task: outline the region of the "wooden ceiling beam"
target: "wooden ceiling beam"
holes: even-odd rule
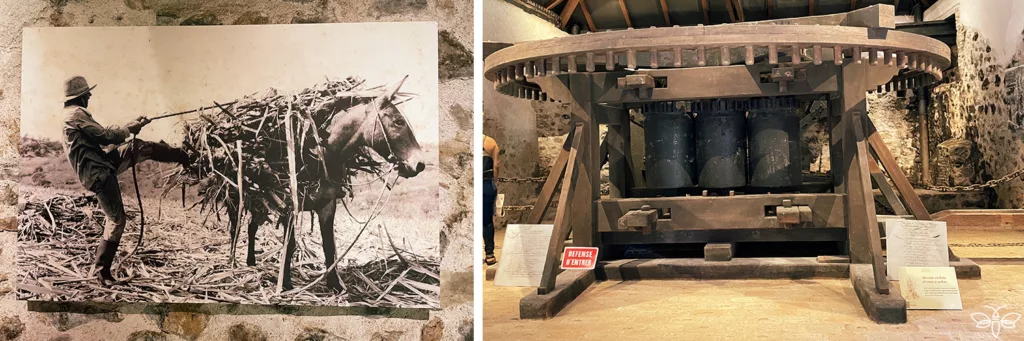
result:
[[[618,0],[623,16],[627,25],[627,27],[633,27],[628,11],[627,7],[625,3],[625,0]]]
[[[660,0],[660,3],[664,18],[666,26],[672,26],[672,24],[669,16],[668,7],[666,0]]]
[[[730,18],[730,21],[733,23],[737,22],[736,14],[735,13],[733,7],[733,2],[730,0],[725,0],[726,8]]]
[[[707,0],[700,0],[703,13],[704,23],[706,25],[710,25],[708,4]]]
[[[857,7],[857,0],[850,0],[850,11],[852,11],[856,9]]]
[[[556,0],[551,3],[551,4],[546,7],[546,9],[551,10],[556,6],[562,2],[564,0]]]
[[[568,0],[567,4],[563,9],[560,15],[560,28],[565,28],[569,19],[576,8],[579,4],[580,0]]]
[[[745,20],[745,13],[740,0],[732,0],[734,4],[734,9],[737,13],[738,18],[740,22],[744,22]]]
[[[586,3],[582,0],[581,0],[579,4],[580,9],[581,9],[591,32],[597,32],[597,29],[595,24],[588,9],[587,10]]]
[[[815,1],[813,0],[809,0],[809,15],[813,16],[814,15]]]
[[[766,5],[767,11],[767,15],[769,19],[773,19],[773,9],[774,5],[773,4],[773,0],[767,0]]]

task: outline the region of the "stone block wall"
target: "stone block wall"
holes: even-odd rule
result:
[[[252,24],[293,24],[346,22],[437,21],[439,28],[439,69],[441,203],[444,225],[441,235],[442,273],[441,310],[416,310],[321,308],[203,304],[31,304],[14,299],[17,202],[3,191],[0,195],[0,262],[0,340],[359,340],[469,340],[473,333],[473,269],[474,259],[472,210],[473,196],[472,148],[473,134],[473,2],[455,0],[34,0],[0,0],[0,137],[0,165],[17,165],[20,105],[22,27],[47,26],[247,25]],[[5,172],[8,181],[14,176]]]

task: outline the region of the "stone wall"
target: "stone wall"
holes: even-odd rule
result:
[[[546,177],[552,160],[543,159],[539,153],[552,139],[565,139],[557,136],[568,134],[568,104],[534,101],[514,98],[500,94],[485,80],[483,92],[483,132],[497,141],[502,150],[500,177]],[[484,21],[483,41],[509,43],[558,37],[568,35],[551,23],[529,13],[503,0],[482,0]],[[505,205],[533,205],[543,183],[498,183],[499,193],[505,194]],[[502,228],[509,223],[522,223],[530,211],[508,211],[505,217],[495,217],[495,226]]]
[[[441,209],[445,222],[441,235],[442,271],[441,310],[418,310],[278,307],[201,304],[140,304],[124,305],[102,304],[30,304],[14,299],[16,236],[16,199],[0,194],[0,224],[6,232],[0,232],[0,340],[421,340],[471,340],[473,332],[473,281],[472,166],[473,95],[472,86],[473,6],[471,1],[439,0],[36,0],[0,0],[0,133],[0,157],[4,164],[16,164],[21,74],[21,28],[33,26],[103,26],[269,24],[289,24],[376,21],[438,21],[439,28],[441,184]]]
[[[934,152],[938,143],[951,139],[962,139],[972,142],[978,157],[976,172],[982,181],[998,178],[1024,167],[1024,101],[1017,86],[1022,79],[1021,67],[1024,63],[1024,32],[1017,33],[1014,58],[1006,64],[1001,63],[989,40],[984,33],[960,20],[957,29],[958,53],[958,71],[945,83],[935,88],[929,114],[932,121],[938,123],[929,127],[929,138]],[[996,206],[1000,208],[1021,208],[1024,204],[1024,182],[1015,180],[996,188],[997,199]]]
[[[956,65],[942,82],[934,86],[928,96],[927,118],[931,173],[927,175],[938,185],[961,185],[981,182],[1002,177],[1024,167],[1024,95],[1019,86],[1024,76],[1024,4],[999,0],[1004,6],[980,2],[963,2],[957,16],[957,45],[953,50]],[[883,94],[868,94],[868,106],[871,117],[902,169],[914,183],[923,183],[920,156],[920,129],[916,93],[909,92],[902,98],[892,92]],[[994,208],[1019,208],[1024,206],[1024,181],[1014,180],[996,187]],[[812,154],[821,149],[825,154],[816,154],[827,159],[827,146],[822,146],[814,141],[827,141],[827,132],[810,129],[805,134],[805,140],[811,143]],[[818,169],[812,161],[811,170]]]

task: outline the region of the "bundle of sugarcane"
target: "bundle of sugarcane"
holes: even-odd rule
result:
[[[200,183],[201,200],[196,204],[202,206],[201,211],[217,212],[222,202],[238,202],[238,190],[241,186],[244,211],[255,214],[270,214],[288,212],[291,208],[286,136],[286,119],[292,119],[292,134],[295,140],[296,170],[300,198],[317,187],[328,172],[337,177],[339,173],[351,178],[359,171],[380,173],[382,162],[365,151],[359,151],[356,156],[338,164],[328,165],[325,161],[325,142],[328,136],[328,125],[335,115],[344,114],[348,108],[371,100],[384,91],[382,86],[367,89],[360,78],[350,77],[340,81],[329,81],[301,91],[295,95],[283,95],[273,89],[248,96],[229,105],[216,104],[213,108],[200,111],[198,117],[185,123],[183,147],[193,160],[190,166],[182,168],[168,178],[168,191],[179,183]],[[337,181],[344,185],[351,181]],[[349,194],[351,187],[344,187]]]
[[[394,307],[437,307],[439,302],[440,265],[436,258],[425,258],[399,248],[392,242],[385,226],[379,226],[390,245],[390,249],[378,249],[376,260],[339,267],[337,272],[345,286],[343,292],[336,293],[317,277],[327,271],[322,261],[302,262],[293,268],[293,277],[310,287],[279,295],[274,289],[279,252],[263,252],[255,266],[231,267],[228,261],[229,243],[218,229],[196,228],[198,224],[156,222],[157,227],[146,232],[145,249],[130,256],[131,248],[122,248],[114,268],[115,275],[128,281],[109,288],[101,286],[96,281],[96,270],[93,265],[96,245],[102,237],[102,215],[93,196],[59,196],[28,201],[20,216],[19,250],[16,260],[20,274],[16,286],[18,299],[72,301],[199,303],[209,302],[335,306],[342,305]],[[280,250],[283,246],[283,231],[263,228],[258,239],[259,250]],[[135,218],[130,220],[122,240],[133,240],[139,236]]]

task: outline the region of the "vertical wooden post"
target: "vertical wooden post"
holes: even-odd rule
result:
[[[870,182],[870,172],[869,168],[870,154],[866,136],[869,135],[867,112],[866,92],[868,85],[868,74],[867,65],[853,63],[843,67],[839,75],[841,109],[842,117],[841,122],[842,130],[833,130],[833,144],[837,143],[835,133],[841,131],[841,141],[838,141],[842,149],[842,168],[833,173],[844,172],[843,185],[846,195],[846,225],[848,229],[850,258],[852,263],[868,263],[873,265],[875,286],[880,294],[888,294],[889,288],[882,256],[880,235]]]
[[[292,107],[293,103],[290,102],[285,119],[286,138],[287,146],[287,155],[289,171],[290,176],[289,181],[291,191],[292,207],[292,213],[291,220],[286,228],[285,239],[280,258],[281,264],[277,281],[277,293],[280,294],[283,290],[283,281],[285,273],[285,265],[288,255],[287,246],[289,242],[289,238],[293,238],[296,221],[299,217],[299,209],[298,190],[296,174],[296,163],[294,137],[292,120],[293,116]]]
[[[569,76],[569,88],[572,99],[570,106],[574,122],[579,122],[582,126],[580,148],[576,163],[579,173],[573,187],[574,193],[571,219],[573,246],[599,246],[594,222],[595,206],[595,200],[599,199],[599,175],[601,159],[599,155],[599,131],[595,114],[593,94],[591,90],[594,82],[590,74],[575,74]]]
[[[832,178],[834,193],[845,193],[843,163],[843,156],[842,141],[843,131],[841,117],[842,119],[842,99],[838,97],[834,98],[830,96],[828,103],[828,113],[828,128],[830,140],[830,173]],[[841,85],[842,79],[841,72],[837,76]]]
[[[564,244],[572,223],[572,217],[569,216],[570,212],[575,213],[573,205],[579,171],[578,159],[583,135],[583,126],[577,123],[572,134],[571,145],[564,177],[562,181],[559,202],[545,260],[540,286],[538,288],[538,294],[543,295],[554,290]]]
[[[919,131],[920,139],[921,162],[922,166],[921,171],[921,181],[926,185],[932,185],[932,180],[930,168],[929,143],[928,128],[926,109],[927,103],[925,87],[918,87],[918,94]]]

